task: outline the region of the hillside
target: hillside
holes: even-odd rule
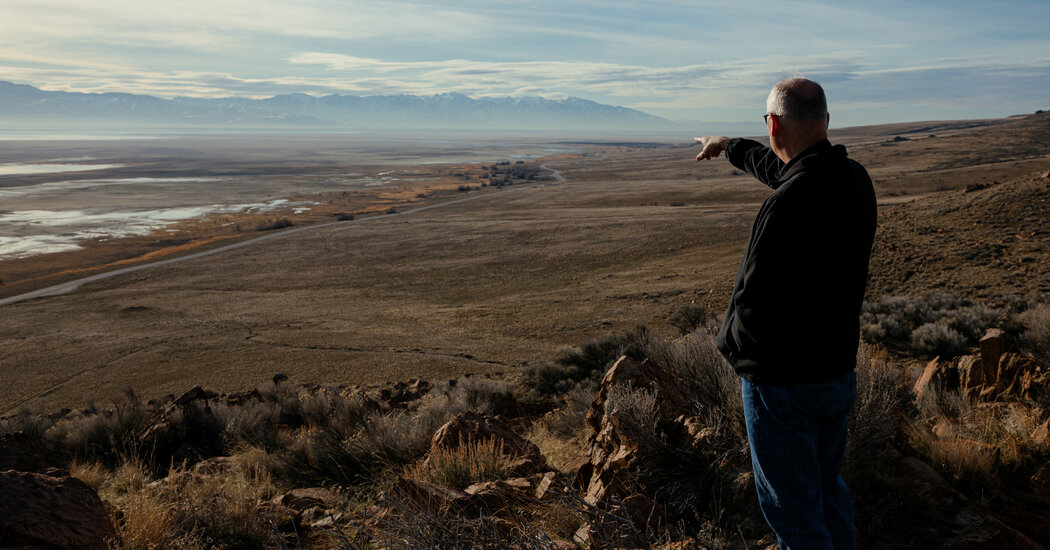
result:
[[[973,183],[963,190],[957,190],[896,206],[882,213],[871,265],[869,296],[923,294],[938,290],[983,299],[999,300],[1007,295],[1045,294],[1050,292],[1050,257],[1047,252],[1050,229],[1050,180],[1043,171],[1002,182]]]

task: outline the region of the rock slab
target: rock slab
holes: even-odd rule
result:
[[[54,550],[108,550],[108,541],[115,539],[116,533],[104,506],[96,492],[81,481],[72,477],[12,471],[0,472],[0,535],[0,547],[38,546]]]

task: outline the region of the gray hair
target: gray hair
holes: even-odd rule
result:
[[[821,86],[812,80],[795,77],[778,82],[772,89],[767,99],[767,111],[782,117],[800,121],[825,121],[827,117],[827,104],[825,94]]]

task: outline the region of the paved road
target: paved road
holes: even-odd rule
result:
[[[0,299],[0,305],[15,303],[36,298],[64,294],[74,291],[83,284],[138,271],[186,261],[221,253],[251,245],[267,240],[303,232],[341,224],[370,221],[384,216],[375,216],[361,219],[340,221],[301,227],[280,231],[221,247],[179,257],[142,264],[97,274],[22,294]],[[418,207],[398,212],[398,215],[405,215],[431,209],[440,208],[528,188],[538,187],[535,185],[523,185],[505,189],[495,192],[471,196],[440,203]],[[548,171],[555,181],[538,185],[542,186],[560,184],[566,181],[559,170],[552,169],[542,163],[541,168]]]

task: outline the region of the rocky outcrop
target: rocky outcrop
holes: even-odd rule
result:
[[[656,470],[679,467],[673,463],[686,455],[706,463],[697,467],[704,468],[730,461],[746,448],[724,429],[707,425],[696,413],[696,397],[688,394],[691,385],[673,373],[648,361],[639,362],[625,356],[620,358],[606,374],[587,416],[587,422],[591,429],[589,461],[576,470],[578,483],[584,488],[586,502],[593,504],[611,499],[623,500],[638,491],[636,473],[641,465]],[[614,388],[651,391],[655,399],[655,424],[652,430],[640,430],[624,422],[621,412],[610,406],[609,400]]]
[[[999,401],[1017,399],[1029,399],[1046,394],[1050,381],[1050,371],[1029,358],[1019,353],[1012,336],[1001,329],[989,329],[980,341],[980,356],[968,355],[945,361],[938,357],[931,360],[917,381],[913,389],[917,399],[922,400],[930,389],[945,390],[964,389],[968,395],[983,401]]]
[[[0,547],[36,546],[54,550],[107,550],[108,544],[116,535],[105,508],[95,491],[82,482],[61,471],[52,470],[47,474],[8,471],[0,472],[0,535]]]

